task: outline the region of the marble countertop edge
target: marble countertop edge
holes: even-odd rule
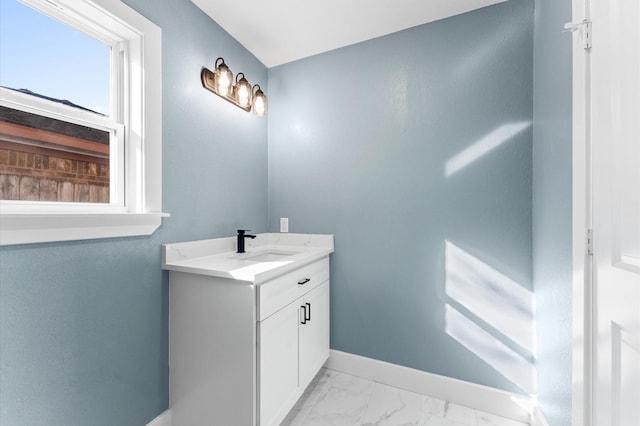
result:
[[[236,254],[236,237],[230,237],[171,244],[163,244],[162,249],[163,257],[162,268],[168,270],[224,278],[235,280],[243,283],[257,285],[325,257],[334,252],[333,235],[317,234],[258,234],[254,240],[246,239],[246,254]],[[265,261],[250,260],[251,257],[270,252],[287,254],[280,259]]]

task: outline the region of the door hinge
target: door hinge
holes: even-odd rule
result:
[[[587,255],[593,256],[593,234],[592,229],[587,229],[586,232],[586,251]]]
[[[577,23],[570,22],[565,24],[563,32],[571,32],[580,31],[579,35],[581,40],[583,44],[583,49],[587,50],[591,49],[592,45],[592,22],[586,19],[581,22]]]

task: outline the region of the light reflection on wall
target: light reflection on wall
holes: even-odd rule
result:
[[[475,142],[470,146],[447,161],[445,167],[445,176],[449,177],[461,170],[481,157],[485,155],[504,143],[509,141],[516,135],[532,125],[530,121],[519,122],[501,125]]]
[[[516,282],[447,240],[445,246],[445,281],[447,300],[445,311],[446,332],[452,337],[521,389],[531,395],[536,393],[535,348],[534,295]]]

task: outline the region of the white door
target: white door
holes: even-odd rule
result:
[[[591,60],[591,109],[593,258],[593,393],[591,405],[593,426],[640,426],[640,0],[591,0],[592,39]]]

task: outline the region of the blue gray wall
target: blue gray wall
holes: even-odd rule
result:
[[[269,70],[269,230],[278,231],[279,217],[289,217],[291,232],[334,233],[337,248],[332,260],[331,313],[331,347],[340,350],[507,390],[524,393],[523,383],[508,378],[500,359],[480,358],[478,346],[497,345],[532,364],[531,355],[505,336],[503,328],[512,320],[504,316],[495,327],[488,324],[489,310],[499,311],[508,305],[508,298],[494,298],[488,289],[475,308],[452,298],[447,286],[453,274],[465,272],[447,270],[446,243],[453,244],[468,262],[485,265],[490,276],[480,277],[490,290],[493,279],[513,285],[515,294],[530,294],[533,285],[531,272],[533,3],[528,0],[515,0],[273,68]],[[446,316],[452,307],[461,315]]]
[[[125,0],[163,29],[163,210],[173,214],[152,237],[21,246],[0,248],[0,424],[93,425],[144,425],[168,407],[167,328],[167,274],[160,270],[161,243],[230,235],[236,227],[278,231],[278,217],[290,217],[291,232],[335,233],[337,250],[332,263],[332,348],[522,393],[523,389],[495,361],[482,359],[447,320],[463,317],[475,337],[489,338],[526,359],[526,352],[486,320],[486,313],[454,300],[447,289],[453,253],[461,266],[481,266],[487,282],[516,283],[526,293],[534,287],[538,298],[538,391],[543,410],[553,426],[570,425],[571,302],[570,281],[570,167],[570,37],[558,31],[570,17],[570,0],[537,0],[535,18],[535,65],[532,60],[532,1],[512,1],[269,70],[269,147],[267,163],[267,122],[240,111],[200,87],[200,66],[212,67],[216,56],[223,56],[234,71],[244,71],[252,82],[266,83],[267,69],[187,0]],[[499,311],[507,301],[492,296],[488,305]],[[453,308],[461,315],[446,317]]]
[[[126,0],[129,4],[163,29],[163,210],[172,214],[152,237],[4,247],[0,248],[0,425],[43,425],[52,426],[95,425],[142,426],[168,408],[167,275],[161,271],[160,247],[162,243],[231,235],[238,226],[266,232],[267,188],[267,121],[241,111],[201,87],[200,72],[202,66],[213,67],[216,56],[223,56],[233,71],[244,71],[251,82],[267,84],[267,72],[264,66],[188,0]]]
[[[539,399],[541,407],[551,426],[569,426],[571,422],[572,315],[572,162],[572,95],[571,34],[561,32],[565,23],[572,21],[571,0],[536,0],[534,50],[534,92],[533,199],[534,285],[538,303],[538,351]]]

